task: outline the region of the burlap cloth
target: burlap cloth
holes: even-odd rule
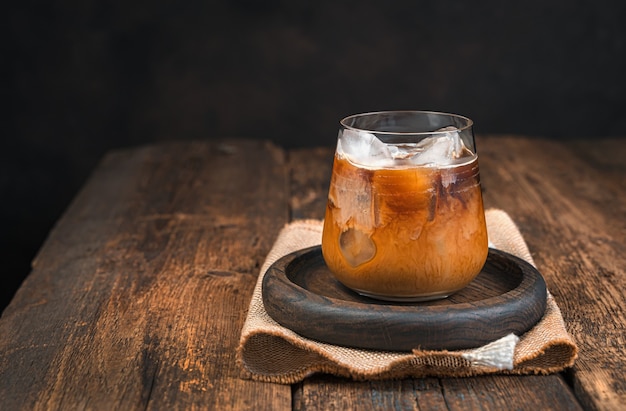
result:
[[[577,357],[577,346],[566,330],[560,310],[548,291],[547,306],[544,316],[531,330],[520,336],[510,335],[477,349],[453,351],[425,351],[416,349],[411,352],[397,352],[366,350],[333,345],[305,338],[282,326],[273,320],[264,309],[261,293],[262,278],[269,266],[282,256],[307,247],[321,244],[322,222],[318,220],[299,220],[286,225],[279,234],[261,269],[241,335],[237,358],[245,378],[288,384],[300,381],[309,375],[319,372],[361,380],[374,380],[410,377],[462,377],[496,373],[505,374],[547,374],[560,371],[572,365]],[[516,255],[534,265],[530,252],[519,230],[508,214],[501,210],[488,209],[486,215],[490,246]]]

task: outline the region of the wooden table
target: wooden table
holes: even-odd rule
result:
[[[410,379],[398,381],[358,382],[318,374],[293,387],[242,379],[234,355],[258,271],[280,228],[291,219],[323,217],[333,153],[331,148],[282,149],[270,143],[246,140],[170,143],[110,152],[55,226],[33,263],[33,270],[0,318],[0,407],[5,410],[72,409],[269,409],[425,409],[537,410],[626,409],[626,292],[626,139],[602,139],[564,143],[518,136],[477,136],[486,207],[503,208],[517,222],[581,352],[574,368],[563,373],[545,376],[498,376],[458,379]]]

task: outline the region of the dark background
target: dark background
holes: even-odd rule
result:
[[[626,3],[621,0],[573,1],[535,0],[512,2],[498,0],[382,1],[280,1],[50,0],[46,2],[26,0],[3,6],[1,145],[1,222],[0,267],[2,279],[1,310],[30,269],[30,262],[53,225],[106,151],[165,140],[200,139],[228,136],[269,139],[287,147],[335,144],[338,120],[352,113],[385,109],[427,109],[460,113],[475,119],[475,133],[513,133],[557,139],[626,135],[623,124],[626,101]]]

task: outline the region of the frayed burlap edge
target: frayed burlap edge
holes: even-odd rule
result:
[[[261,294],[262,276],[273,262],[290,252],[319,244],[321,240],[322,222],[318,220],[299,220],[288,224],[282,229],[260,272],[241,335],[236,357],[243,377],[261,381],[290,384],[300,381],[313,373],[325,373],[357,380],[378,380],[414,377],[465,377],[497,373],[504,374],[548,374],[561,371],[573,365],[577,357],[578,349],[566,330],[561,313],[552,296],[548,291],[546,314],[534,327],[520,337],[515,349],[512,369],[504,370],[475,363],[470,360],[473,350],[451,351],[433,351],[393,352],[358,349],[333,345],[305,338],[278,324],[268,315],[263,306]],[[517,227],[504,211],[495,209],[486,210],[487,227],[491,246],[516,255],[534,265],[526,244]]]

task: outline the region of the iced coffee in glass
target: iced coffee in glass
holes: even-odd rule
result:
[[[468,285],[479,273],[487,258],[488,244],[475,143],[470,119],[452,114],[417,111],[392,111],[353,115],[342,120],[335,153],[322,238],[322,251],[325,262],[335,277],[344,285],[362,295],[390,301],[423,301],[444,298]]]

